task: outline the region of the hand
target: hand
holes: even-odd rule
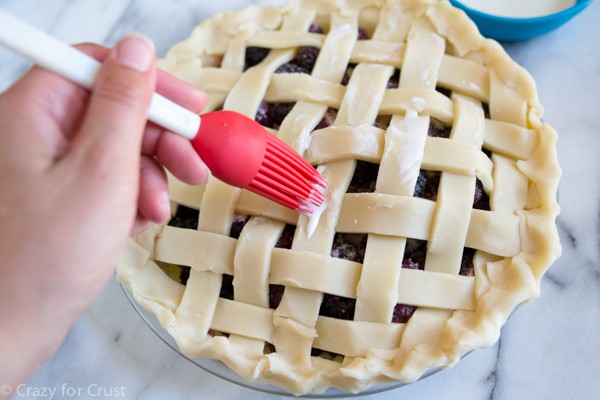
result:
[[[82,45],[77,48],[103,62],[91,93],[41,68],[35,68],[0,97],[0,357],[0,383],[17,384],[57,348],[74,320],[98,294],[110,277],[130,233],[139,231],[150,222],[161,222],[169,217],[169,204],[164,166],[180,179],[192,184],[204,182],[208,176],[208,171],[187,140],[146,122],[146,115],[152,94],[155,90],[195,112],[199,112],[206,101],[202,93],[173,77],[156,70],[153,45],[140,36],[131,36],[121,41],[111,50],[96,45]]]

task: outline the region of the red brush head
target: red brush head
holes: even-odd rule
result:
[[[192,145],[216,178],[237,187],[247,188],[255,177],[263,162],[267,146],[267,135],[271,135],[262,126],[253,120],[241,114],[231,111],[216,111],[201,115],[201,122],[198,134],[192,141]]]
[[[319,173],[296,152],[254,120],[233,111],[217,111],[202,115],[199,132],[192,141],[193,146],[215,177],[231,185],[249,190],[278,203],[308,215],[312,214],[325,201],[324,190],[326,185]]]

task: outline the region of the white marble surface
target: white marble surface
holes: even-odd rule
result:
[[[597,123],[600,112],[600,54],[597,42],[600,37],[600,2],[594,2],[585,12],[556,31],[530,41],[506,46],[511,56],[528,69],[537,81],[540,98],[546,109],[546,120],[560,133],[559,154],[564,173],[560,190],[561,213],[559,224],[564,253],[543,279],[541,298],[519,309],[504,327],[500,342],[493,347],[476,351],[453,368],[406,387],[365,398],[370,400],[409,399],[515,400],[521,399],[596,399],[600,397],[600,182],[600,136]],[[207,373],[180,357],[151,332],[133,309],[118,285],[113,281],[86,313],[77,320],[59,351],[33,375],[15,398],[48,398],[52,389],[56,398],[202,399],[257,399],[272,400],[278,398],[233,385]],[[196,22],[219,10],[236,10],[248,4],[267,1],[223,0],[212,2],[197,0],[0,0],[1,6],[68,42],[93,41],[111,45],[127,32],[140,31],[155,40],[160,56],[175,42],[187,36]],[[0,90],[4,89],[28,68],[27,64],[0,48]]]

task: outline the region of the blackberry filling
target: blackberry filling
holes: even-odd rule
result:
[[[363,262],[367,243],[367,234],[362,234],[336,233],[334,239],[330,255],[333,257],[361,263]]]
[[[294,235],[296,227],[295,225],[287,224],[284,228],[283,232],[282,233],[275,246],[277,248],[291,249]]]
[[[231,237],[235,239],[239,239],[239,237],[243,228],[249,219],[250,218],[244,215],[236,214],[234,217],[231,227],[230,232],[230,237]]]
[[[289,114],[295,103],[268,103],[263,101],[260,105],[255,116],[255,120],[264,126],[270,128],[278,130],[284,118]]]
[[[286,116],[287,116],[293,107],[295,103],[275,103],[270,105],[269,110],[269,116],[271,124],[274,129],[278,129]]]
[[[487,103],[482,103],[482,107],[484,111],[484,115],[486,119],[490,119],[490,115],[489,104]]]
[[[459,275],[468,276],[474,276],[474,267],[473,258],[475,253],[475,249],[469,248],[464,248]]]
[[[260,124],[266,127],[270,127],[271,123],[268,112],[269,110],[269,105],[267,102],[263,101],[260,104],[255,117],[255,121],[256,121]]]
[[[400,71],[398,70],[396,70],[394,74],[389,80],[387,85],[386,88],[389,89],[397,88],[399,87]]]
[[[303,73],[310,74],[316,62],[320,49],[316,47],[310,46],[306,46],[300,48],[294,59],[289,62],[282,65],[274,72],[278,73]]]
[[[346,69],[345,73],[342,79],[341,84],[345,86],[349,83],[351,77],[355,67],[356,67],[356,64],[349,64]]]
[[[378,115],[378,116],[375,121],[374,126],[385,131],[386,130],[388,129],[391,121],[392,116],[390,115]]]
[[[320,25],[316,24],[313,23],[309,28],[309,32],[314,33],[318,33],[323,34],[324,32],[324,31]]]
[[[430,200],[434,201],[437,199],[437,195],[439,183],[441,172],[437,171],[420,170],[419,176],[418,176],[413,196]]]
[[[360,27],[358,29],[357,36],[357,40],[366,40],[368,39],[368,35],[365,29],[364,29]]]
[[[404,252],[402,268],[417,269],[423,270],[425,265],[425,261],[427,249],[427,242],[423,240],[413,239],[409,238],[406,241],[405,252]]]
[[[277,248],[291,249],[294,235],[296,227],[295,225],[287,224],[282,232],[282,233],[275,246]],[[273,284],[269,284],[269,307],[274,309],[278,307],[281,301],[285,288],[283,285]]]
[[[404,257],[402,264],[402,268],[424,270],[426,252],[426,242],[421,240],[411,239],[407,239]],[[417,309],[417,306],[406,304],[400,304],[395,305],[392,316],[392,323],[406,323]]]
[[[315,130],[320,129],[322,129],[331,126],[335,120],[337,116],[337,110],[329,107],[324,116],[319,123],[315,128]]]
[[[179,276],[180,282],[181,284],[186,285],[190,275],[191,269],[191,267],[184,266],[180,266],[181,270],[180,277]]]
[[[490,211],[489,195],[484,191],[482,182],[478,179],[476,179],[476,185],[473,203],[473,208],[476,209],[485,210]]]
[[[367,240],[367,234],[352,234],[336,233],[332,247],[331,256],[356,262],[363,263]],[[354,314],[356,299],[329,294],[324,294],[319,313],[321,315],[333,318],[348,320],[354,319]]]
[[[296,64],[308,71],[311,72],[316,62],[319,52],[319,48],[310,46],[301,47],[298,52],[294,60],[295,64]]]
[[[277,352],[275,347],[272,343],[266,342],[265,343],[265,347],[263,353],[265,354],[269,354]]]
[[[366,193],[375,191],[377,174],[379,170],[379,164],[377,164],[359,160],[357,162],[353,177],[347,190],[348,193]]]
[[[269,307],[273,309],[276,309],[279,305],[283,296],[285,288],[283,285],[270,284],[269,287]]]
[[[437,91],[443,94],[447,97],[451,97],[451,95],[452,91],[448,89],[440,87],[436,87],[436,91]]]
[[[449,138],[451,133],[451,126],[445,123],[434,118],[430,118],[430,123],[428,132],[428,136],[433,137]]]
[[[258,64],[264,60],[268,54],[270,50],[268,48],[256,47],[247,47],[245,54],[245,62],[244,71],[253,66]]]
[[[289,62],[291,63],[286,63],[280,66],[275,72],[276,73],[303,73],[308,74],[311,72],[299,65]]]
[[[227,274],[223,274],[222,279],[222,284],[219,297],[231,300],[233,300],[234,296],[233,280],[233,276]]]
[[[392,323],[407,323],[411,316],[413,315],[417,308],[417,306],[408,305],[404,304],[397,304],[394,309],[392,317]]]
[[[180,228],[188,229],[192,229],[196,230],[198,226],[199,211],[185,206],[179,205],[175,214],[168,223],[168,225]]]
[[[352,298],[348,298],[329,294],[324,294],[319,313],[319,315],[338,319],[349,320],[353,320],[354,315],[356,300]]]

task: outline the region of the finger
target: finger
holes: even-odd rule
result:
[[[200,159],[189,141],[163,129],[156,124],[150,123],[147,128],[143,138],[142,153],[148,155],[157,155],[160,161],[179,179],[190,184],[199,184],[205,182],[209,175],[208,169]],[[200,113],[207,101],[205,93],[188,83],[164,71],[158,70],[157,75],[156,92],[195,113]],[[110,50],[97,46],[79,45],[82,50],[100,60],[104,59]]]
[[[81,43],[73,46],[74,47],[88,55],[99,61],[103,61],[107,57],[111,50],[107,47],[92,43]]]
[[[150,123],[147,128],[142,142],[142,153],[148,155],[155,156],[179,179],[190,184],[199,184],[204,182],[208,179],[209,173],[208,169],[199,157],[189,141],[170,132],[157,125]],[[170,74],[158,71],[157,91],[164,96],[195,113],[199,113],[204,107],[206,103],[206,95],[191,85]]]
[[[138,201],[138,213],[146,220],[158,223],[165,222],[170,215],[170,204],[167,192],[167,177],[163,169],[154,158],[143,156],[141,159],[139,194]]]
[[[207,100],[205,94],[192,85],[164,71],[160,70],[158,72],[156,89],[158,93],[195,113],[199,113],[204,107]]]
[[[149,40],[137,35],[124,38],[109,52],[96,77],[87,112],[79,133],[72,143],[72,150],[69,154],[74,162],[93,175],[110,175],[121,170],[121,175],[115,177],[123,179],[137,179],[138,167],[142,136],[147,120],[147,113],[156,82],[154,48]]]
[[[166,98],[195,113],[199,113],[204,107],[206,103],[206,95],[201,91],[190,84],[164,71],[158,70],[157,75],[157,84],[156,91]],[[160,137],[167,130],[153,123],[149,123],[148,127],[144,136],[142,151],[144,154],[153,155],[156,151],[156,145]]]
[[[135,236],[147,229],[151,224],[152,223],[139,214],[136,217],[133,225],[130,232],[130,236]]]
[[[210,175],[209,169],[201,159],[191,144],[187,139],[169,132],[166,132],[161,135],[156,148],[155,154],[159,161],[176,177],[180,180],[189,184],[194,185],[201,184],[207,181]]]

